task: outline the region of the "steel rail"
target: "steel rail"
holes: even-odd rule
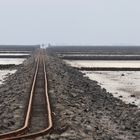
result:
[[[48,133],[51,129],[53,125],[52,119],[52,115],[50,103],[48,92],[48,83],[47,79],[46,68],[45,64],[44,57],[42,57],[43,61],[44,71],[45,85],[45,89],[46,103],[48,115],[48,126],[46,127],[47,128],[38,132],[29,134],[25,134],[28,130],[30,121],[31,113],[33,99],[33,95],[35,87],[36,79],[38,71],[39,63],[39,59],[38,59],[36,71],[34,77],[32,88],[31,92],[30,99],[28,107],[28,109],[25,122],[24,127],[23,127],[20,129],[13,131],[12,132],[1,135],[0,134],[0,139],[9,140],[11,140],[24,139],[22,138],[27,139],[25,138],[31,139],[37,137],[42,136]]]
[[[50,103],[48,92],[48,85],[47,87],[48,83],[47,79],[46,74],[47,76],[46,72],[46,68],[44,60],[44,57],[43,60],[44,69],[45,83],[45,92],[47,105],[48,119],[48,127],[46,127],[46,129],[40,131],[35,133],[27,134],[11,138],[12,139],[5,139],[8,140],[14,140],[27,139],[31,139],[42,136],[49,133],[49,132],[53,126],[52,117],[52,115]]]
[[[39,57],[37,60],[37,64],[34,76],[32,85],[31,92],[29,99],[28,107],[26,108],[28,108],[27,111],[25,119],[24,124],[21,128],[18,129],[7,133],[1,134],[0,135],[0,139],[5,139],[6,140],[6,138],[8,138],[19,135],[25,132],[26,131],[27,131],[29,125],[29,121],[31,113],[31,109],[33,97],[34,90],[36,81],[37,74],[38,70],[39,62]]]

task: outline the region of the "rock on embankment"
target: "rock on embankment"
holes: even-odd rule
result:
[[[32,81],[34,70],[35,70],[34,59],[35,58],[31,57],[24,61],[23,64],[19,65],[16,73],[7,77],[5,82],[0,87],[0,133],[4,133],[10,131],[10,130],[14,130],[22,126],[23,119],[24,113],[25,105],[28,100],[27,100],[30,93],[30,89]]]
[[[74,140],[93,140],[91,139],[100,140],[136,140],[140,139],[140,110],[135,106],[129,104],[127,105],[120,100],[112,96],[112,94],[106,92],[106,90],[101,88],[95,81],[92,81],[85,77],[83,77],[83,74],[77,70],[71,67],[66,65],[63,61],[57,58],[50,56],[46,56],[46,62],[48,78],[49,88],[49,92],[51,100],[51,104],[53,108],[54,128],[51,134],[44,139],[53,140],[58,139],[69,140],[67,139]]]

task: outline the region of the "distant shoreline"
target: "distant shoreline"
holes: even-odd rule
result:
[[[112,67],[114,68],[102,67],[103,68],[99,67],[81,67],[77,68],[79,67],[74,67],[75,69],[83,71],[140,71],[140,68],[118,68],[116,67],[117,68]]]

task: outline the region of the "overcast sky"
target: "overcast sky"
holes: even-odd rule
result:
[[[31,44],[48,43],[60,45],[63,44],[76,45],[80,44],[81,45],[100,45],[140,45],[140,0],[0,0],[0,44]]]

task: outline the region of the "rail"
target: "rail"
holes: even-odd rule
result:
[[[21,127],[21,128],[14,131],[12,131],[8,133],[2,134],[0,135],[0,139],[7,140],[13,140],[25,138],[33,138],[37,137],[42,136],[48,133],[51,128],[52,128],[53,124],[52,119],[52,115],[49,97],[48,92],[48,84],[47,79],[46,68],[45,63],[44,56],[42,56],[38,58],[35,72],[32,85],[30,96],[29,102],[28,104],[27,111],[23,127]],[[38,70],[39,66],[39,62],[42,57],[43,61],[44,70],[45,84],[45,91],[46,103],[48,115],[48,125],[45,129],[35,133],[27,134],[26,134],[28,130],[30,122],[32,107],[34,93],[35,85],[36,83]]]

